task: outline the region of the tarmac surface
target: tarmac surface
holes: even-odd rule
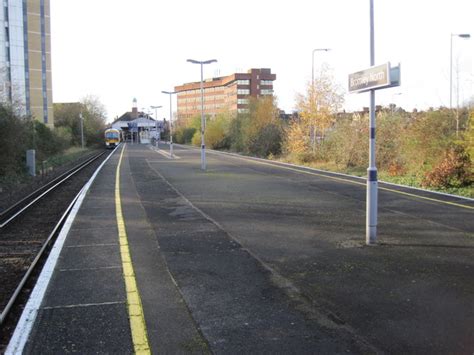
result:
[[[207,172],[200,170],[200,150],[176,146],[174,160],[167,155],[168,146],[161,144],[159,153],[151,146],[126,144],[120,174],[122,208],[137,285],[140,292],[150,349],[154,353],[441,353],[473,354],[474,348],[474,202],[380,184],[378,246],[365,247],[365,181],[213,152],[207,154]],[[70,230],[25,349],[25,353],[131,353],[133,349],[114,203],[115,177],[120,148],[104,167],[93,184]]]

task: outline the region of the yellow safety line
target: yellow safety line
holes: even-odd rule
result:
[[[127,301],[133,345],[136,354],[151,354],[148,339],[143,309],[139,292],[137,286],[127,238],[126,229],[122,211],[120,189],[120,169],[123,155],[126,143],[124,143],[120,156],[116,171],[115,194],[116,215],[122,264],[127,296]]]
[[[273,163],[269,163],[256,160],[252,159],[247,159],[244,157],[239,157],[234,155],[230,155],[236,158],[244,160],[253,162],[257,164],[267,165],[270,166],[293,171],[310,175],[318,176],[334,180],[360,185],[366,186],[366,183],[351,180],[327,175],[299,169],[294,168]],[[474,210],[474,207],[456,203],[422,196],[392,189],[383,187],[379,187],[379,189],[412,197],[440,203],[468,209]]]

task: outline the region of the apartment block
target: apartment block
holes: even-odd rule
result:
[[[11,103],[19,110],[21,114],[31,115],[36,119],[50,126],[54,124],[52,97],[51,52],[50,17],[50,0],[3,0],[0,15],[0,84],[0,100]]]
[[[212,116],[224,111],[228,111],[242,113],[248,111],[249,96],[257,98],[262,96],[273,95],[273,81],[276,80],[276,74],[271,74],[271,69],[265,68],[259,69],[251,69],[246,73],[235,73],[228,76],[206,79],[203,84],[204,92],[204,114]],[[193,82],[174,87],[177,93],[177,104],[178,118],[184,119],[200,115],[201,109],[201,97],[200,82]]]

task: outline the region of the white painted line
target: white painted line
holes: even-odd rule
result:
[[[104,306],[121,304],[125,304],[125,301],[117,301],[113,302],[94,303],[84,304],[69,305],[61,306],[45,307],[42,309],[46,310],[63,309],[77,308],[86,307],[91,307]]]
[[[162,149],[156,149],[155,147],[149,146],[149,150],[150,149],[160,154],[168,159],[181,159],[180,157],[175,154],[174,153],[172,157],[169,152]]]
[[[119,244],[117,243],[105,243],[99,244],[99,243],[97,244],[92,244],[74,245],[68,246],[65,248],[80,248],[95,247],[112,246],[116,246]]]
[[[61,269],[58,271],[63,272],[68,272],[87,271],[105,270],[112,269],[120,269],[123,267],[120,265],[116,266],[106,266],[102,267],[86,268],[77,268]]]
[[[38,311],[44,298],[45,294],[67,235],[75,218],[90,187],[101,169],[110,158],[118,147],[116,147],[112,153],[104,161],[82,189],[80,195],[65,222],[42,270],[35,286],[23,311],[19,321],[11,338],[5,353],[6,355],[21,354],[30,335],[33,326],[37,316]]]

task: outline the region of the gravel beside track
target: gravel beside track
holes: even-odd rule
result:
[[[106,153],[83,169],[31,207],[24,213],[1,230],[0,245],[0,286],[0,310],[3,310],[26,271],[70,203],[79,192],[108,154]],[[40,268],[48,256],[44,254],[39,266],[25,286],[19,298],[1,328],[0,337],[0,353],[3,353],[6,347],[30,293],[35,284]]]

